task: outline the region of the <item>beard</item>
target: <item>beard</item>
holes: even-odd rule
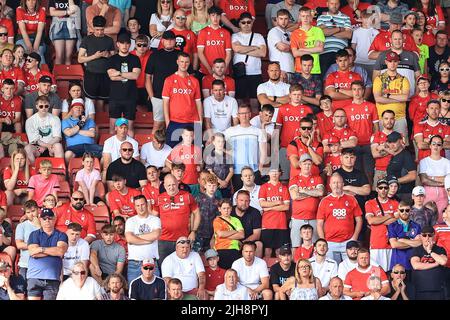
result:
[[[78,211],[82,209],[83,209],[84,205],[84,201],[83,203],[77,202],[76,204],[72,205],[74,209]]]

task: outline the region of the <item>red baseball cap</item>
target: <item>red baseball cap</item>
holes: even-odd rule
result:
[[[392,51],[391,51],[387,53],[386,58],[387,61],[400,61],[400,58],[398,54]]]

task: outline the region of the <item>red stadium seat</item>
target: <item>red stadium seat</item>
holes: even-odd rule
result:
[[[69,85],[69,81],[57,81],[57,92],[58,96],[62,99],[67,99],[69,95],[68,92]]]
[[[153,126],[153,116],[152,112],[143,112],[137,111],[136,114],[136,118],[134,122],[134,128],[152,128]]]
[[[136,133],[134,137],[134,139],[138,142],[139,146],[140,147],[141,147],[146,143],[151,142],[153,140],[153,136],[152,134],[148,134]]]
[[[28,138],[26,133],[12,133],[12,136],[15,137],[20,137],[20,140],[24,142],[28,143]],[[0,134],[3,136],[3,133]]]
[[[58,197],[58,199],[61,198],[65,198],[69,199],[71,195],[71,191],[69,183],[66,181],[60,181],[60,189],[57,193]]]
[[[75,177],[77,172],[83,167],[82,162],[82,158],[73,158],[69,161],[68,170],[69,179],[72,184],[73,185],[75,181]],[[94,158],[94,169],[101,171],[101,169],[100,162],[98,158]]]
[[[84,71],[81,64],[68,65],[62,64],[55,64],[53,70],[53,74],[56,80],[56,81],[65,80],[77,80],[82,81],[84,77]]]
[[[108,207],[106,206],[97,206],[87,205],[86,204],[85,209],[92,213],[94,216],[95,221],[101,223],[105,223],[109,224],[111,222],[111,218]]]
[[[17,225],[19,224],[20,220],[24,214],[24,209],[22,205],[11,205],[7,207],[7,217],[11,219],[12,223],[13,230],[15,230]]]
[[[40,164],[43,160],[47,160],[51,161],[52,165],[52,173],[58,175],[60,179],[59,178],[60,182],[62,182],[66,180],[66,173],[67,167],[66,169],[65,160],[62,158],[44,157],[40,157],[36,159],[35,164],[35,168],[39,170]]]
[[[42,64],[41,63],[40,68],[42,71],[50,72],[50,70],[48,64]]]
[[[114,135],[112,134],[106,133],[102,133],[101,135],[100,133],[99,140],[98,144],[100,145],[104,145],[104,142],[109,138]]]
[[[101,129],[102,130],[106,129],[107,130],[106,132],[110,131],[109,130],[109,118],[110,120],[109,113],[107,112],[96,112],[95,115],[95,122],[97,127],[97,131],[99,134]]]
[[[10,167],[11,162],[11,158],[9,157],[4,157],[0,159],[0,176],[4,175],[3,174],[3,172],[9,165]]]
[[[269,269],[275,264],[279,262],[278,258],[271,258],[273,257],[268,258],[264,257],[264,259]]]
[[[100,181],[97,185],[96,191],[95,195],[102,199],[103,201],[105,198],[106,192],[105,185]],[[73,184],[73,191],[78,190],[79,186],[78,182],[74,181]]]

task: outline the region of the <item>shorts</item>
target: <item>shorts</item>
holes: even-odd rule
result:
[[[101,146],[97,144],[78,144],[66,148],[67,151],[70,151],[74,153],[76,158],[77,157],[82,157],[85,152],[91,152],[94,156],[95,157],[101,159],[102,155],[103,146]]]
[[[155,121],[164,122],[165,120],[163,110],[163,100],[159,98],[153,97],[151,98],[151,102],[153,110],[153,120]]]
[[[262,75],[246,75],[246,76],[239,78],[235,79],[236,93],[235,99],[257,98],[257,88],[262,82]]]
[[[137,105],[146,106],[149,112],[153,111],[152,110],[152,104],[150,100],[148,98],[148,94],[145,88],[138,88],[138,92]]]
[[[261,240],[264,245],[264,249],[265,248],[277,249],[286,244],[290,242],[288,230],[286,229],[263,229],[261,232]]]
[[[92,73],[86,70],[83,83],[83,90],[86,96],[91,99],[98,99],[105,100],[109,99],[110,87],[110,79],[106,73],[101,74],[97,73]]]
[[[56,296],[57,296],[60,284],[60,280],[55,280],[37,279],[33,278],[27,280],[28,296],[31,297],[42,297],[43,300],[56,300]]]
[[[59,40],[77,40],[77,37],[71,37],[67,25],[67,21],[61,21],[61,28],[57,31],[54,24],[52,24],[49,31],[50,33],[50,38],[52,41]]]
[[[370,249],[370,256],[371,260],[375,262],[386,271],[386,272],[390,270],[392,251],[392,249]]]
[[[122,117],[123,113],[123,117],[127,119],[132,121],[135,120],[136,114],[136,100],[110,100],[109,103],[109,114],[110,118],[112,118],[116,119]]]

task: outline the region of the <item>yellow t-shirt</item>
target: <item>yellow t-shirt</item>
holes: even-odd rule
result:
[[[386,72],[381,75],[375,78],[373,85],[373,92],[380,92],[384,94],[390,93],[391,95],[398,94],[402,94],[403,91],[409,92],[410,85],[408,79],[398,74],[394,80],[390,80]],[[390,103],[386,104],[382,103],[376,103],[377,110],[379,118],[381,119],[381,114],[386,110],[391,110],[395,112],[395,120],[404,119],[406,116],[406,102],[399,102],[397,103]]]
[[[299,28],[292,32],[291,37],[291,43],[290,41],[291,48],[299,49],[306,48],[314,48],[316,45],[316,41],[325,42],[325,37],[322,29],[318,27],[313,26],[307,31]],[[320,74],[321,72],[320,68],[319,53],[312,53],[311,55],[314,59],[313,64],[313,68],[311,71],[312,74]],[[295,72],[301,72],[301,57],[295,57]]]

